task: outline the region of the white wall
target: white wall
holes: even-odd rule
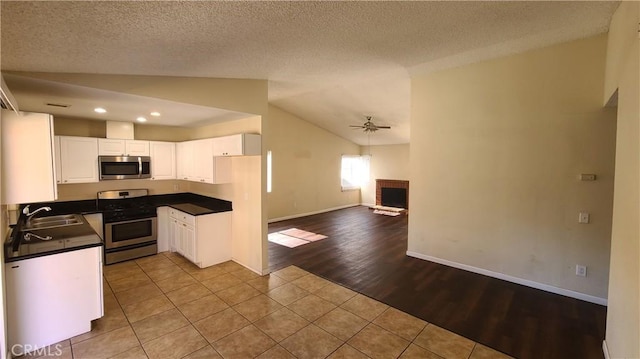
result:
[[[606,34],[520,54],[412,78],[412,94],[410,176],[409,254],[457,266],[598,302],[605,302],[608,282],[615,139],[615,110],[602,108],[606,43]],[[596,173],[599,179],[594,182],[581,182],[577,178],[580,173]],[[591,224],[578,224],[579,211],[591,212]],[[588,265],[588,277],[575,276],[575,264]]]
[[[364,146],[361,149],[361,155],[367,155],[371,154],[370,165],[370,180],[361,189],[361,200],[364,205],[375,205],[376,199],[376,179],[409,180],[409,144],[402,144],[398,145]]]
[[[340,177],[341,155],[360,155],[360,146],[316,126],[272,105],[269,106],[268,129],[266,133],[265,150],[271,150],[273,158],[273,172],[272,193],[267,194],[268,216],[269,220],[294,217],[330,209],[360,204],[360,191],[341,191]]]
[[[618,106],[616,152],[616,162],[610,269],[605,351],[608,347],[609,358],[640,358],[640,163],[640,45],[637,31],[640,20],[640,6],[638,2],[623,2],[613,17],[609,35],[607,79],[609,97],[617,88],[618,92]]]

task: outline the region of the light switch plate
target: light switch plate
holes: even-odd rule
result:
[[[590,221],[590,214],[585,212],[580,212],[579,214],[579,218],[578,222],[582,224],[588,224]]]
[[[580,178],[581,181],[595,181],[596,179],[596,175],[594,174],[580,174],[579,178]]]

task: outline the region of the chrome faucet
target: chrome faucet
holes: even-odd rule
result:
[[[23,214],[27,216],[27,222],[37,213],[43,211],[51,211],[51,207],[43,207],[39,208],[32,212],[30,212],[29,205],[25,206],[22,212],[23,212]]]

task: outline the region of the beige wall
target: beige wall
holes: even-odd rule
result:
[[[273,172],[272,192],[267,195],[269,219],[277,219],[318,212],[334,208],[360,204],[360,191],[341,191],[340,178],[341,154],[357,155],[361,152],[359,146],[299,118],[277,107],[270,105],[268,126],[264,150],[272,150]]]
[[[606,35],[594,37],[427,75],[415,76],[412,80],[410,179],[411,184],[408,250],[410,254],[549,290],[575,294],[583,298],[603,302],[607,295],[615,147],[615,110],[602,109],[606,40]],[[584,278],[575,275],[575,264],[588,265],[588,276]],[[580,173],[596,173],[598,181],[582,182],[577,179]],[[591,224],[578,224],[579,211],[591,212]]]
[[[106,138],[106,122],[104,121],[74,118],[65,118],[57,116],[54,119],[54,131],[55,135],[72,136]],[[134,124],[134,138],[138,140],[161,141],[167,141],[178,142],[190,139],[190,129],[173,126],[147,125]]]
[[[614,59],[619,70],[611,73],[612,77],[608,84],[613,83],[618,90],[618,106],[615,181],[609,286],[609,297],[607,314],[606,343],[611,358],[640,358],[640,168],[640,70],[640,46],[637,32],[640,19],[640,6],[638,2],[623,2],[615,14],[611,26],[607,60]],[[625,47],[616,46],[621,43],[626,43]]]
[[[361,149],[361,155],[367,155],[371,154],[370,165],[370,180],[361,189],[361,202],[366,205],[375,205],[376,178],[377,179],[409,180],[409,144],[400,144],[402,145],[364,146]]]
[[[211,107],[252,114],[265,115],[268,110],[267,100],[268,84],[267,80],[207,78],[158,76],[113,75],[97,74],[19,72],[11,71],[11,73],[47,80],[61,82],[130,94],[156,98],[185,103]]]

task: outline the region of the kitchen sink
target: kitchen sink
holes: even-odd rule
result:
[[[45,217],[35,218],[27,221],[27,222],[23,228],[27,230],[34,229],[44,229],[76,225],[79,225],[84,223],[82,216],[75,214],[70,214],[68,215],[60,215]]]

